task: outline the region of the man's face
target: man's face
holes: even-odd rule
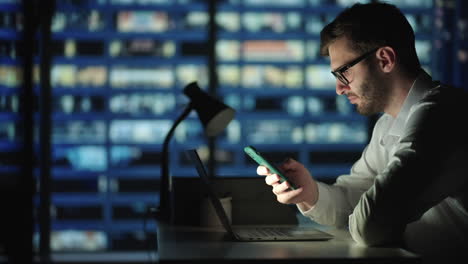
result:
[[[388,98],[390,94],[390,89],[386,81],[382,78],[381,78],[377,69],[370,64],[368,67],[367,75],[360,86],[356,88],[362,103],[357,104],[357,110],[360,114],[365,115],[370,115],[378,113],[383,112],[388,102]]]
[[[388,101],[389,91],[389,86],[381,74],[375,61],[375,53],[371,53],[367,59],[372,61],[370,63],[362,61],[356,64],[342,74],[350,81],[347,85],[337,79],[336,82],[336,91],[338,95],[343,95],[347,96],[351,104],[355,104],[359,113],[364,115],[368,115],[383,112]],[[341,38],[332,43],[329,47],[330,60],[332,71],[354,60],[363,54],[357,53],[350,48],[346,38]]]

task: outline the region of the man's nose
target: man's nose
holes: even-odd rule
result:
[[[347,89],[348,90],[349,90],[349,86],[344,84],[339,80],[337,78],[336,83],[336,93],[339,95],[343,95]]]

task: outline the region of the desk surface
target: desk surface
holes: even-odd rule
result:
[[[327,241],[259,242],[241,242],[229,241],[225,239],[225,233],[222,228],[208,227],[170,226],[172,225],[158,224],[158,250],[160,263],[218,263],[227,262],[234,263],[273,262],[277,263],[281,262],[295,264],[299,262],[310,263],[316,260],[322,263],[344,263],[348,262],[359,263],[420,263],[420,259],[415,255],[402,249],[394,248],[372,248],[361,246],[355,243],[346,230],[334,229],[326,229],[325,231],[334,235],[333,239]]]

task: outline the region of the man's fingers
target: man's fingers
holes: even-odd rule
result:
[[[265,182],[269,185],[273,185],[279,182],[279,176],[276,174],[270,174],[265,177]]]
[[[280,203],[287,204],[296,204],[302,202],[302,197],[300,197],[300,193],[304,190],[303,189],[302,187],[295,190],[290,190],[286,192],[281,193],[277,195],[277,199]]]
[[[270,173],[268,169],[264,166],[258,166],[257,169],[257,174],[260,175],[269,175]]]
[[[277,195],[279,195],[288,190],[290,186],[289,183],[285,182],[282,182],[284,183],[274,185],[273,188],[273,193]]]

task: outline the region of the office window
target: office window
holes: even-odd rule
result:
[[[182,87],[191,81],[198,80],[200,86],[206,88],[208,80],[206,62],[206,46],[208,15],[205,1],[137,1],[102,0],[98,1],[57,1],[57,9],[52,25],[54,53],[51,77],[54,98],[53,117],[53,148],[52,239],[51,243],[53,251],[150,250],[147,246],[155,247],[154,240],[156,229],[155,222],[148,218],[147,209],[159,205],[159,180],[161,144],[174,119],[187,101],[181,94]],[[182,143],[202,138],[201,127],[186,124],[178,129],[175,141]],[[145,218],[149,224],[143,229]]]

